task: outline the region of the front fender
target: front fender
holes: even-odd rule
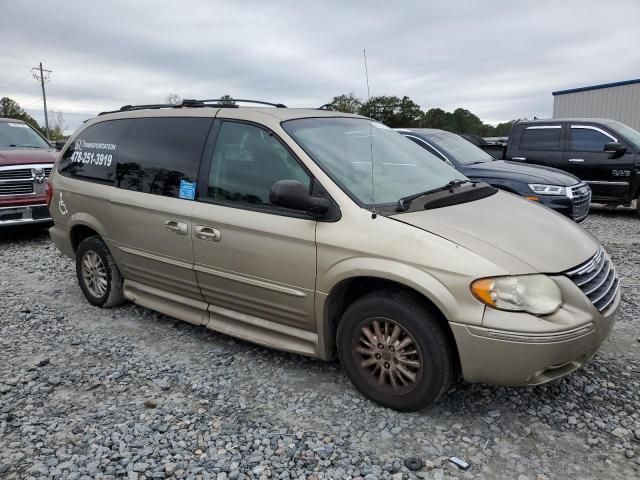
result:
[[[459,311],[460,305],[452,293],[442,282],[426,271],[417,267],[387,259],[371,257],[358,257],[356,258],[349,258],[335,264],[324,274],[322,284],[317,288],[320,292],[329,294],[343,281],[359,277],[372,277],[394,282],[412,289],[429,299],[447,318],[452,317],[457,318]]]

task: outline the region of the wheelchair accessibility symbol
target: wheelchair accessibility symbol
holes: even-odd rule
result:
[[[68,210],[64,201],[62,197],[62,192],[60,192],[58,206],[59,206],[59,210],[62,215],[66,215],[68,214]]]

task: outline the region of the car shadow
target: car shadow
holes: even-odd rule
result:
[[[27,226],[4,227],[0,229],[0,244],[16,243],[24,241],[29,241],[49,239],[48,226],[36,225],[25,225]]]

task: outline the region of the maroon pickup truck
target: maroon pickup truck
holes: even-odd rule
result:
[[[14,119],[0,118],[0,228],[4,227],[40,223],[46,223],[51,221],[47,206],[46,191],[46,181],[52,169],[57,153],[45,138],[23,121]]]

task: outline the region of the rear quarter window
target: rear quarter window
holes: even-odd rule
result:
[[[58,165],[58,171],[63,175],[83,180],[96,182],[113,186],[115,178],[115,169],[118,157],[124,146],[125,136],[128,126],[129,120],[110,120],[89,126],[78,135],[65,151]]]
[[[560,150],[562,129],[560,125],[555,125],[553,126],[533,126],[525,127],[520,140],[519,149],[524,150],[538,150],[555,151]]]

